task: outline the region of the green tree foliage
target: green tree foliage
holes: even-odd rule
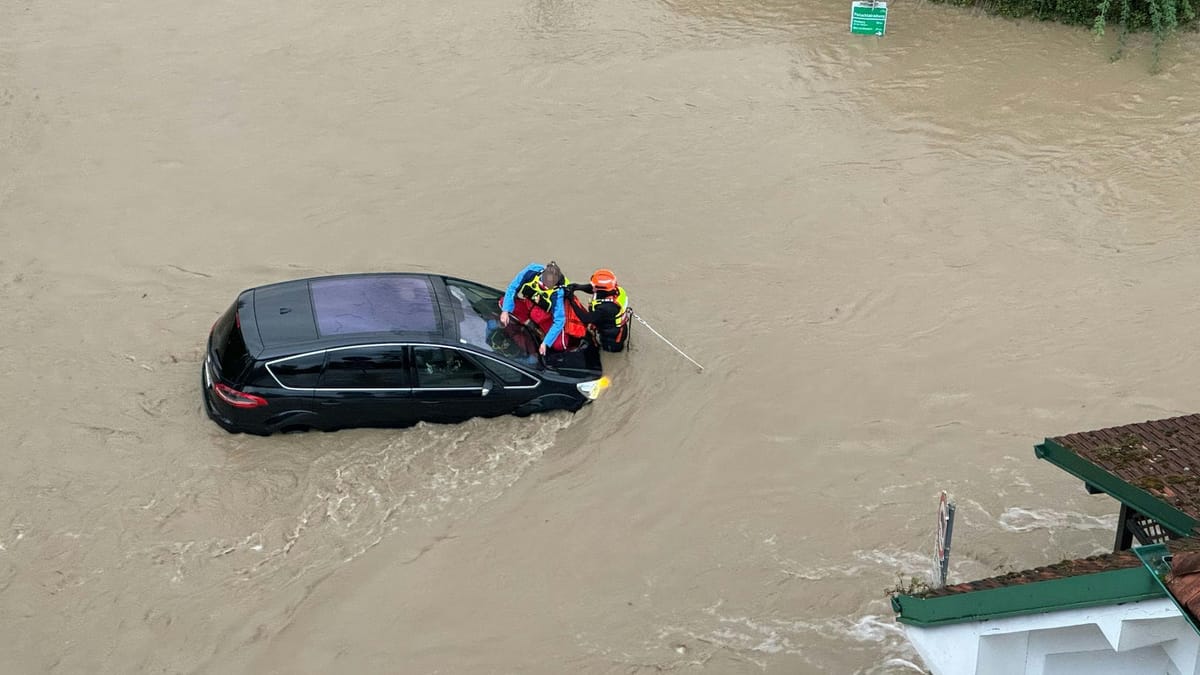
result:
[[[959,6],[977,6],[982,4],[988,11],[999,15],[1013,17],[1030,17],[1042,20],[1052,20],[1068,24],[1090,26],[1097,35],[1103,35],[1110,22],[1120,24],[1118,53],[1113,58],[1119,58],[1129,32],[1149,30],[1154,34],[1154,69],[1158,68],[1160,48],[1176,29],[1194,21],[1196,17],[1193,0],[981,0],[940,0],[948,4]]]

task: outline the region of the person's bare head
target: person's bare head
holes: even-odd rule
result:
[[[555,261],[550,261],[540,274],[540,283],[545,288],[553,288],[561,285],[563,278],[562,272]]]

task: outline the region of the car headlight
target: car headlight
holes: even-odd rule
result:
[[[577,385],[577,389],[590,400],[594,400],[598,398],[601,393],[608,387],[610,383],[607,377],[602,377],[596,380],[579,383]]]

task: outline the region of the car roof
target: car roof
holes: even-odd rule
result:
[[[317,349],[331,346],[360,343],[367,339],[390,340],[453,341],[457,340],[457,325],[447,315],[444,284],[440,276],[420,273],[371,273],[326,276],[288,281],[249,289],[240,296],[244,303],[243,326],[251,319],[264,356],[307,348]]]

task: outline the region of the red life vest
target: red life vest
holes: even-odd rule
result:
[[[570,306],[564,308],[566,317],[566,321],[564,331],[569,337],[576,338],[583,338],[587,333],[587,326],[579,319],[579,312],[582,308],[573,293],[567,293],[563,291],[563,302]]]

